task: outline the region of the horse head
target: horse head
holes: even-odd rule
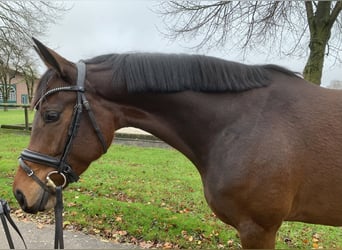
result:
[[[86,170],[90,163],[101,156],[107,149],[112,142],[115,123],[113,111],[105,108],[105,100],[100,100],[95,96],[95,91],[90,85],[86,67],[84,63],[75,64],[67,60],[35,39],[36,50],[48,68],[38,84],[33,104],[36,109],[33,123],[31,136],[28,148],[24,150],[19,158],[19,167],[14,180],[13,191],[16,198],[24,211],[34,213],[51,208],[55,205],[55,186],[67,186],[70,182],[77,181],[80,174]]]

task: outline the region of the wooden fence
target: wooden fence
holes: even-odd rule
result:
[[[26,104],[27,105],[23,104],[8,104],[8,103],[6,104],[2,103],[1,105],[0,103],[0,107],[18,108],[22,108],[24,109],[25,123],[25,130],[29,131],[29,123],[28,114],[28,110],[30,107],[30,105]]]

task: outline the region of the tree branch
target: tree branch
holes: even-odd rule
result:
[[[313,5],[312,7],[313,3],[310,1],[305,1],[306,12],[308,24],[309,25],[310,33],[313,31],[314,22],[314,18]]]
[[[342,1],[337,1],[335,5],[332,10],[331,15],[330,13],[329,24],[330,28],[331,28],[337,19],[338,15],[341,13],[342,9]]]

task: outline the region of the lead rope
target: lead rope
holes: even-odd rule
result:
[[[63,229],[63,200],[62,191],[63,187],[61,186],[57,186],[55,190],[56,192],[56,204],[54,209],[55,215],[55,236],[54,249],[64,249]]]
[[[55,217],[55,234],[54,249],[64,249],[63,228],[63,200],[62,191],[63,187],[58,185],[55,189],[56,190],[56,194]],[[26,242],[23,237],[18,228],[10,216],[10,208],[8,204],[5,200],[0,199],[0,217],[8,243],[10,249],[14,249],[14,245],[9,229],[6,218],[10,224],[20,237],[23,242],[26,250],[27,248]]]
[[[6,218],[10,224],[20,237],[22,240],[26,250],[27,248],[27,247],[23,237],[18,228],[10,216],[10,208],[8,204],[5,200],[0,199],[0,215],[3,226],[6,236],[10,249],[14,249],[14,245],[13,242],[7,223]]]

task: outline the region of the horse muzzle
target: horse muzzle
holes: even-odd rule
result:
[[[56,204],[55,191],[57,186],[61,186],[63,189],[67,184],[67,178],[64,174],[57,171],[50,171],[44,179],[40,179],[28,165],[19,157],[19,162],[20,166],[24,171],[24,173],[34,181],[32,182],[23,182],[15,180],[14,185],[13,193],[22,209],[26,212],[31,213],[36,213],[39,211],[43,211],[52,208]]]
[[[31,204],[20,189],[16,189],[14,192],[14,195],[23,211],[28,212],[26,213],[36,214],[37,212],[47,210],[53,207],[54,207],[55,201],[56,200],[53,195],[45,190],[40,190],[38,195],[35,196],[37,197],[36,201]]]

